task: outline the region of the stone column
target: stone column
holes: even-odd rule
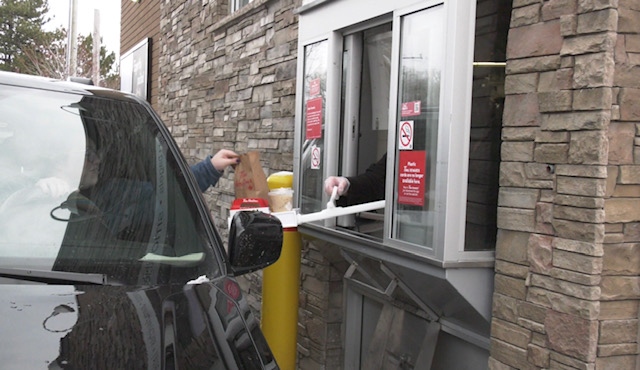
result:
[[[640,5],[633,0],[561,1],[514,0],[508,44],[506,90],[498,215],[498,231],[495,286],[489,369],[635,369],[639,366],[640,244],[640,89]]]

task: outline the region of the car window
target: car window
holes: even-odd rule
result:
[[[126,101],[94,96],[3,86],[0,92],[0,184],[0,267],[104,274],[113,282],[143,284],[181,282],[202,275],[219,275],[220,266],[213,252],[191,192],[153,117],[143,105],[134,101]]]

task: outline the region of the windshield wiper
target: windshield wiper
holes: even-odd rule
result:
[[[35,270],[11,268],[0,268],[0,277],[14,278],[15,279],[54,284],[77,284],[79,283],[97,285],[110,285],[107,280],[107,276],[103,274],[80,273],[61,271],[53,271]]]

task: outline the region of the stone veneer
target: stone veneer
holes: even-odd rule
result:
[[[256,0],[232,15],[228,15],[228,1],[202,0],[175,1],[165,0],[161,4],[161,39],[159,112],[188,160],[195,162],[223,148],[242,153],[255,150],[260,151],[264,171],[268,174],[279,171],[292,169],[293,151],[296,65],[297,51],[297,17],[293,12],[300,0]],[[204,193],[220,231],[226,231],[228,211],[234,198],[233,172],[229,170],[216,187]]]
[[[159,112],[187,159],[193,163],[222,148],[232,149],[239,153],[255,150],[260,151],[264,171],[268,175],[276,171],[292,171],[297,55],[297,16],[293,10],[301,5],[301,0],[255,0],[232,15],[228,15],[228,2],[211,0],[165,1],[161,1],[161,37]],[[342,277],[344,270],[338,272],[326,256],[336,255],[328,245],[321,251],[304,243],[302,254],[298,348],[298,369],[341,368]],[[229,209],[234,198],[233,171],[228,170],[216,187],[208,190],[205,195],[217,227],[226,241]],[[251,306],[260,318],[261,273],[240,276],[239,281]],[[336,261],[339,267],[345,262]]]
[[[640,4],[635,0],[514,0],[509,40],[498,217],[497,260],[489,368],[494,369],[636,369],[639,365],[640,241]],[[227,0],[162,1],[161,6],[161,39],[159,111],[188,159],[194,162],[222,148],[261,151],[265,173],[292,169],[297,38],[297,9],[301,0],[256,0],[229,17]],[[346,265],[335,246],[316,241],[303,245],[297,366],[301,369],[342,368],[342,278]],[[233,174],[231,170],[205,196],[223,236],[233,193]],[[254,310],[259,311],[261,288],[259,273],[240,280]]]
[[[506,92],[498,214],[498,235],[492,328],[490,369],[636,369],[640,366],[639,343],[640,269],[640,2],[633,0],[514,0],[507,54]]]

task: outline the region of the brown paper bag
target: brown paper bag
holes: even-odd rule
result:
[[[240,155],[240,163],[235,166],[235,178],[234,180],[235,194],[236,199],[243,198],[257,198],[268,199],[268,193],[269,191],[266,176],[262,168],[260,161],[260,153],[257,151],[253,151]]]

